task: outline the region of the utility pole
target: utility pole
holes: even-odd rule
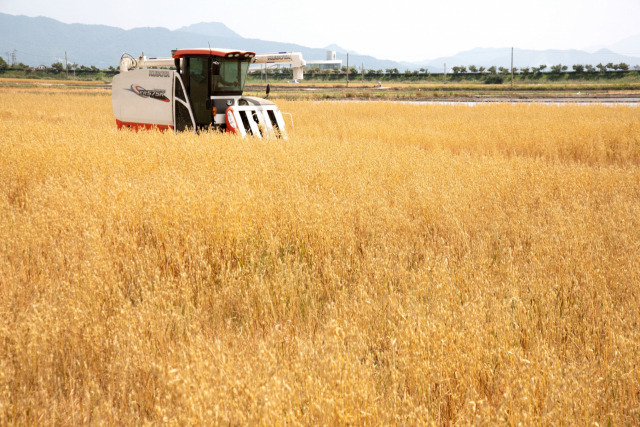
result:
[[[514,73],[513,64],[513,56],[514,50],[512,46],[511,53],[511,90],[513,90]]]
[[[346,85],[348,88],[349,82],[349,53],[347,53],[347,62],[346,79]]]

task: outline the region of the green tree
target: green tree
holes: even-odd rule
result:
[[[486,68],[482,66],[481,65],[478,69],[478,71],[481,75],[482,74],[485,72]]]
[[[497,74],[497,70],[496,66],[492,66],[487,69],[487,71],[491,74]]]
[[[593,66],[589,64],[588,63],[585,67],[586,71],[589,73],[594,73],[595,71],[595,70],[594,66]]]
[[[478,72],[478,68],[474,65],[470,65],[469,67],[469,71],[473,73],[477,73]]]
[[[629,65],[623,62],[623,63],[618,64],[618,68],[622,71],[628,71],[629,69]]]
[[[507,74],[509,73],[509,69],[504,67],[499,67],[498,69],[501,74]]]
[[[586,68],[582,65],[580,64],[576,64],[572,66],[572,67],[576,74],[577,73],[583,73],[585,69]]]
[[[51,67],[56,74],[64,71],[64,65],[60,62],[56,62],[52,64]]]
[[[599,63],[596,67],[600,72],[605,73],[607,68],[607,66],[602,64],[603,63]]]
[[[0,72],[1,72],[5,71],[8,67],[8,65],[5,60],[1,57],[0,58]]]
[[[561,72],[563,68],[562,64],[559,64],[551,66],[551,71],[554,73],[559,73]]]

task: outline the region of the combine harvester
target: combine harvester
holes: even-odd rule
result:
[[[162,58],[148,58],[144,56],[136,59],[125,53],[120,60],[120,73],[114,77],[112,84],[112,105],[118,128],[148,129],[152,128],[169,129],[176,131],[207,129],[211,128],[241,135],[286,137],[284,120],[281,112],[273,102],[259,97],[242,96],[250,63],[292,62],[295,79],[302,79],[305,62],[300,53],[259,54],[224,49],[204,48],[200,49],[178,49],[172,51],[172,57]]]

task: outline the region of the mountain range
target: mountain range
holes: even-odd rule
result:
[[[451,56],[416,62],[404,62],[382,59],[346,50],[335,44],[321,48],[308,47],[293,43],[244,38],[221,23],[199,23],[173,30],[160,27],[147,27],[128,30],[102,25],[68,24],[49,18],[17,16],[0,13],[0,54],[10,63],[11,53],[15,51],[17,61],[31,66],[46,65],[63,60],[66,52],[69,62],[81,65],[94,65],[100,68],[117,67],[121,55],[125,52],[137,57],[143,53],[148,57],[169,56],[171,49],[183,47],[219,47],[253,51],[260,53],[279,52],[301,52],[306,60],[325,60],[327,50],[333,50],[345,66],[348,52],[350,65],[358,68],[381,69],[397,68],[401,71],[425,68],[432,72],[441,72],[446,64],[448,69],[455,65],[498,66],[510,67],[511,48],[477,48]],[[514,49],[514,66],[518,68],[545,65],[549,66],[561,63],[570,67],[574,64],[625,63],[633,67],[640,64],[640,52],[633,51],[640,45],[640,34],[608,47],[592,52],[577,50],[537,50]],[[617,53],[616,46],[620,52],[629,52],[635,55]]]
[[[602,48],[593,53],[581,50],[532,50],[513,48],[513,66],[517,68],[530,67],[536,67],[542,65],[550,66],[558,64],[567,65],[570,70],[572,65],[577,64],[585,65],[590,64],[594,66],[600,63],[604,64],[611,63],[618,64],[623,62],[632,67],[640,64],[640,57],[620,54],[606,48]],[[445,62],[448,68],[457,65],[467,66],[471,65],[489,67],[494,65],[510,68],[511,62],[511,48],[475,48],[455,55],[417,63],[420,67],[428,68],[432,72],[442,72]]]

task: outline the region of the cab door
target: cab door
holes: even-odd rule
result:
[[[208,108],[210,96],[209,88],[210,86],[210,77],[209,56],[191,57],[187,58],[188,62],[188,71],[189,77],[188,90],[188,94],[193,110],[193,114],[196,124],[201,127],[210,125],[213,121],[212,111]]]
[[[174,131],[179,132],[190,130],[195,132],[196,127],[193,113],[181,78],[178,73],[174,73],[173,95],[173,109],[174,115],[173,119],[174,125]]]

